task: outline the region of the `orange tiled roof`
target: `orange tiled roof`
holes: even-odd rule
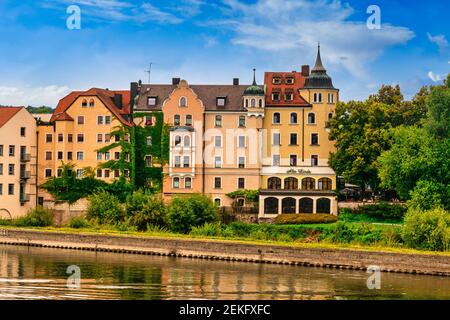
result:
[[[0,129],[5,124],[24,107],[0,107]]]
[[[266,106],[308,106],[309,104],[304,98],[300,96],[299,91],[301,89],[304,87],[306,78],[301,72],[265,72],[264,82],[266,86]],[[272,101],[272,93],[274,92],[283,94],[286,93],[293,93],[293,101],[285,101],[282,99],[279,101]],[[273,84],[272,77],[279,77],[282,82],[279,84]],[[294,84],[286,84],[286,78],[294,78]]]

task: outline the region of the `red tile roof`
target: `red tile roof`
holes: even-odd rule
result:
[[[76,91],[72,92],[65,97],[60,100],[50,120],[51,121],[74,121],[66,112],[75,101],[81,96],[97,96],[103,103],[118,119],[122,123],[128,126],[134,125],[123,116],[130,114],[130,90],[116,90],[118,91],[95,88],[92,88],[86,91]],[[122,94],[122,108],[116,105],[114,100],[115,94]]]
[[[265,72],[264,82],[266,86],[266,106],[306,106],[310,105],[304,98],[299,95],[299,90],[303,88],[305,83],[306,77],[300,72]],[[280,101],[272,101],[272,92],[281,93]],[[284,101],[284,93],[293,93],[293,101]],[[280,77],[282,83],[278,84],[273,84],[273,77],[275,76]],[[286,78],[290,77],[294,78],[294,84],[286,84]]]
[[[0,107],[0,128],[2,127],[24,107]]]

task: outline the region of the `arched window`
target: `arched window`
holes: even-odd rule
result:
[[[187,101],[186,97],[181,97],[179,101],[179,106],[182,107],[186,107],[187,105]]]
[[[174,125],[176,126],[180,126],[180,124],[181,120],[180,115],[174,115]]]
[[[308,124],[315,124],[316,122],[316,120],[315,113],[308,113]]]
[[[316,212],[319,213],[326,214],[330,214],[331,210],[331,203],[330,199],[326,198],[318,198],[316,204]]]
[[[192,115],[186,115],[186,126],[192,126]]]
[[[273,190],[280,190],[281,188],[281,179],[277,177],[272,177],[268,179],[268,189]]]
[[[184,147],[189,147],[190,145],[190,138],[189,136],[185,136],[184,139]]]
[[[254,108],[256,107],[256,99],[252,98],[254,99],[251,99],[251,107]]]
[[[262,108],[263,106],[263,100],[261,99],[259,99],[259,108]]]
[[[94,99],[90,99],[89,102],[89,107],[94,107],[95,106],[95,102]]]
[[[186,177],[184,180],[184,186],[186,189],[190,189],[192,186],[192,181],[190,177]]]
[[[181,142],[181,137],[177,135],[177,137],[176,135],[174,140],[175,142],[175,146],[180,146]]]
[[[221,199],[219,198],[215,198],[214,201],[215,205],[219,207],[221,206]]]
[[[328,178],[320,178],[318,181],[318,189],[321,190],[332,190],[332,180]]]
[[[264,213],[267,214],[278,214],[278,209],[279,203],[278,199],[273,197],[269,197],[269,198],[264,199]]]
[[[221,127],[222,125],[222,116],[220,115],[216,115],[215,118],[215,126],[217,127]]]
[[[289,177],[285,179],[284,180],[284,189],[287,190],[297,190],[298,188],[298,179],[293,177]]]
[[[314,190],[315,188],[315,180],[312,178],[309,177],[307,178],[302,179],[302,190]]]
[[[298,120],[297,115],[297,113],[291,113],[290,116],[290,123],[293,124],[297,124]]]
[[[84,99],[82,101],[82,107],[87,107],[87,101],[88,100]]]
[[[333,114],[331,111],[328,115],[328,120],[331,120],[333,118]]]
[[[310,198],[303,198],[299,200],[299,213],[313,213],[313,200]]]
[[[296,201],[294,198],[288,197],[282,199],[282,213],[285,214],[294,214],[296,210]]]
[[[249,106],[248,99],[245,99],[245,108],[249,108],[247,107]]]
[[[178,177],[174,177],[173,180],[173,188],[180,188],[180,178]]]
[[[280,124],[281,120],[281,118],[280,113],[276,112],[278,113],[274,113],[273,116],[273,123],[276,124]]]

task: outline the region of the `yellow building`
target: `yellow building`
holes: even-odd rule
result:
[[[0,107],[0,218],[5,219],[17,218],[26,214],[28,210],[36,205],[36,154],[37,150],[36,145],[36,121],[30,113],[23,107]]]
[[[301,72],[266,72],[265,76],[266,92],[266,110],[263,126],[265,138],[265,144],[264,157],[261,171],[260,218],[270,218],[283,213],[326,213],[337,214],[337,199],[334,191],[336,187],[336,175],[328,164],[329,153],[334,151],[334,146],[328,138],[329,129],[329,120],[333,117],[336,104],[339,98],[339,91],[333,87],[332,81],[322,64],[319,47],[316,63],[313,69],[309,73],[309,66],[302,66]]]
[[[99,164],[112,160],[118,160],[121,156],[119,147],[104,153],[99,153],[98,150],[110,144],[114,141],[118,141],[119,137],[110,135],[114,128],[123,125],[128,127],[133,125],[130,121],[130,91],[114,91],[94,88],[87,91],[81,91],[73,92],[60,100],[49,122],[39,122],[38,129],[38,185],[42,185],[49,178],[61,175],[61,168],[62,162],[74,164],[77,177],[82,177],[87,168],[94,170],[97,178],[110,183],[121,175],[120,171],[99,168]],[[52,201],[52,197],[40,188],[38,202],[41,206],[48,201]]]

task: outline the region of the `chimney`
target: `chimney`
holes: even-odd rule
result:
[[[239,86],[239,78],[233,78],[233,85],[237,86],[238,84]]]
[[[309,76],[310,72],[310,66],[308,65],[302,65],[301,70],[301,72],[302,76],[307,77]]]
[[[180,82],[180,78],[172,78],[172,85],[178,85]]]
[[[123,106],[122,101],[122,94],[114,94],[114,101],[116,106],[120,109],[122,109]]]

